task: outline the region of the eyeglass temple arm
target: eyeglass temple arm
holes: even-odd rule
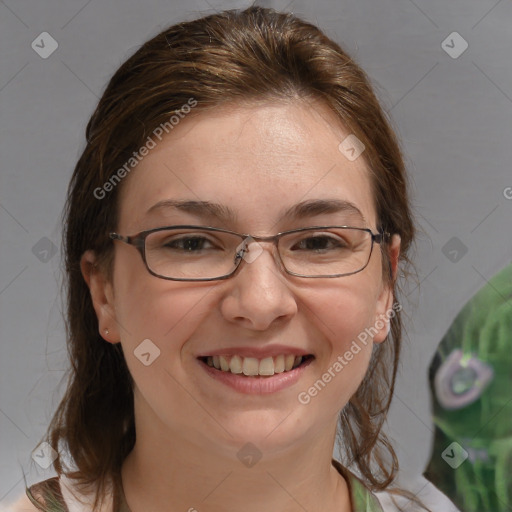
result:
[[[109,233],[109,238],[113,240],[119,240],[126,243],[130,243],[130,237],[126,236],[123,236],[117,233],[113,232]]]
[[[118,240],[127,244],[132,245],[133,245],[138,248],[144,246],[144,240],[142,237],[136,236],[124,236],[114,232],[113,232],[109,234],[109,236],[112,240]]]
[[[374,241],[375,242],[380,244],[387,241],[391,238],[391,234],[388,232],[382,231],[377,232],[376,234],[372,233],[372,237]]]
[[[140,236],[124,236],[114,232],[109,234],[109,238],[113,240],[118,240],[127,244],[135,246],[138,250],[142,252],[144,248],[144,237]]]

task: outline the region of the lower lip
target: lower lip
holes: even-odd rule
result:
[[[202,368],[213,378],[236,390],[236,391],[247,394],[271,394],[291,386],[296,383],[314,358],[310,358],[305,363],[294,369],[289,371],[276,374],[272,376],[245,376],[242,374],[235,374],[223,371],[210,366],[202,360],[198,360]]]

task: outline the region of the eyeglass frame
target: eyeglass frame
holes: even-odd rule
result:
[[[290,275],[305,278],[332,278],[349,276],[360,272],[366,268],[370,261],[373,250],[374,243],[382,244],[389,240],[391,233],[381,230],[377,233],[373,233],[370,228],[363,228],[344,225],[342,226],[315,226],[300,228],[279,233],[269,236],[255,236],[248,234],[244,234],[221,228],[217,228],[208,226],[188,225],[176,225],[156,228],[145,230],[133,235],[124,235],[114,232],[109,232],[109,237],[112,241],[117,240],[129,245],[133,246],[138,250],[147,269],[150,274],[158,278],[175,281],[201,282],[223,280],[233,277],[240,268],[243,257],[239,255],[245,251],[245,244],[243,250],[235,253],[235,261],[238,259],[234,269],[228,274],[219,277],[209,278],[180,278],[166,277],[158,274],[149,267],[146,257],[146,238],[152,233],[166,230],[177,229],[189,229],[193,228],[202,230],[227,233],[238,236],[242,239],[242,243],[245,243],[249,238],[257,242],[272,242],[276,249],[278,257],[279,264],[284,271]],[[332,228],[352,229],[366,232],[371,235],[371,246],[367,262],[362,268],[356,271],[342,274],[311,276],[295,273],[288,270],[282,260],[278,245],[280,237],[289,234],[318,229],[334,229]]]

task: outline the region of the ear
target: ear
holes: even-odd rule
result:
[[[80,265],[82,274],[89,288],[93,305],[98,321],[99,333],[106,341],[114,344],[120,341],[120,335],[116,316],[113,289],[112,284],[97,264],[96,256],[93,250],[88,250],[81,256]]]
[[[397,306],[393,304],[394,299],[393,286],[396,279],[400,252],[401,237],[397,234],[394,234],[387,248],[391,275],[386,280],[382,282],[382,288],[377,301],[376,316],[374,326],[377,331],[373,339],[374,342],[379,343],[385,340],[389,332],[390,326],[390,318],[396,315]]]

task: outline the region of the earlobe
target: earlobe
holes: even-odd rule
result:
[[[113,289],[111,282],[97,264],[95,252],[89,249],[81,257],[80,264],[82,275],[89,288],[93,305],[98,321],[99,334],[107,341],[111,343],[115,343],[119,342],[120,338],[115,309]]]
[[[377,343],[383,342],[386,338],[390,329],[390,319],[396,314],[396,310],[394,306],[394,284],[397,276],[401,239],[398,234],[394,234],[388,247],[388,257],[391,275],[388,282],[384,281],[380,295],[378,299],[375,324],[374,328],[378,331],[375,335],[373,341]]]

